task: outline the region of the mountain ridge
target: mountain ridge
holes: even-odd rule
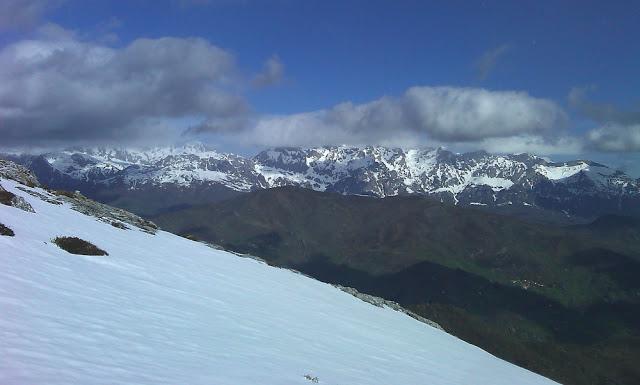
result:
[[[631,178],[623,172],[592,161],[580,160],[556,163],[531,154],[495,155],[482,151],[457,154],[442,148],[407,149],[378,146],[329,146],[309,148],[279,147],[262,151],[251,158],[219,152],[200,143],[194,143],[179,147],[163,147],[146,150],[129,150],[108,148],[74,149],[37,155],[7,155],[3,157],[29,166],[43,182],[56,188],[77,189],[84,193],[107,188],[126,191],[175,189],[194,190],[212,187],[227,191],[227,195],[288,185],[348,195],[366,195],[378,198],[399,195],[420,195],[456,205],[472,205],[498,208],[508,206],[532,206],[573,216],[591,218],[604,214],[640,215],[640,180]]]

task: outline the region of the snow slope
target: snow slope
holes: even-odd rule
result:
[[[0,221],[15,231],[15,237],[0,236],[0,384],[146,384],[303,385],[312,383],[304,375],[317,376],[320,384],[352,385],[361,384],[520,384],[553,384],[550,380],[499,359],[455,337],[391,309],[375,307],[333,287],[298,274],[225,252],[161,231],[153,235],[132,227],[126,231],[70,209],[69,204],[53,205],[18,189],[15,181],[0,178],[0,185],[31,203],[35,214],[0,204]],[[110,253],[106,257],[72,256],[49,241],[61,235],[81,237]]]

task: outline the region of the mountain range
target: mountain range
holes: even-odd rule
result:
[[[430,149],[408,149],[373,146],[358,147],[346,146],[331,146],[312,148],[276,148],[263,151],[252,157],[217,152],[199,142],[182,146],[137,150],[107,148],[73,149],[36,155],[24,154],[5,154],[1,157],[27,165],[43,183],[55,188],[80,191],[95,199],[147,215],[195,204],[211,203],[254,190],[285,186],[292,186],[348,195],[364,195],[378,198],[401,195],[425,196],[448,204],[481,207],[529,216],[542,212],[558,217],[591,219],[604,214],[640,215],[640,180],[596,162],[581,160],[557,163],[529,154],[501,155],[478,152],[459,154],[440,148]]]

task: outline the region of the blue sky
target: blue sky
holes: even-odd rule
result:
[[[225,67],[224,76],[203,74],[209,88],[235,102],[231,108],[169,109],[173,112],[133,110],[130,121],[106,122],[102,129],[89,133],[80,128],[43,127],[42,131],[59,140],[110,140],[133,131],[132,126],[153,120],[157,127],[179,126],[218,144],[242,151],[273,145],[313,145],[339,142],[422,145],[442,145],[463,150],[480,148],[547,153],[558,159],[588,156],[640,171],[638,152],[640,148],[640,46],[636,40],[640,33],[640,2],[553,1],[438,1],[255,1],[249,0],[85,1],[73,0],[49,2],[24,0],[4,13],[16,16],[0,22],[0,43],[4,49],[24,41],[66,39],[69,44],[109,48],[115,55],[128,51],[136,40],[169,37],[180,39],[199,38],[229,56],[230,65],[215,61],[212,67]],[[86,109],[68,112],[73,118],[59,117],[66,126],[92,118]],[[476,113],[451,120],[470,104]],[[12,133],[21,131],[20,122],[8,126]],[[181,92],[206,92],[195,85]],[[427,87],[411,94],[407,92],[413,87]],[[166,49],[162,43],[154,45],[154,50]],[[472,120],[480,123],[460,128]],[[422,115],[416,124],[414,114]],[[25,4],[33,5],[26,13]]]
[[[95,33],[113,22],[121,46],[139,37],[203,37],[216,45],[234,53],[241,67],[247,71],[258,71],[266,57],[277,53],[286,66],[288,82],[278,89],[250,95],[256,111],[270,113],[292,113],[323,108],[347,100],[363,102],[385,95],[396,95],[413,85],[480,86],[492,89],[525,90],[534,95],[565,102],[570,88],[578,86],[597,86],[594,96],[611,103],[627,104],[638,101],[640,54],[637,39],[640,34],[640,2],[563,1],[484,1],[480,2],[458,1],[304,1],[286,0],[264,1],[125,1],[103,2],[70,1],[50,14],[50,20],[71,29]],[[475,65],[483,53],[507,44],[508,48],[496,61],[495,66],[484,80],[479,79]]]

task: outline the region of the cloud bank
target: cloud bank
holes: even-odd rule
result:
[[[394,146],[449,146],[467,150],[484,149],[494,152],[531,152],[541,154],[573,154],[585,151],[624,152],[640,151],[640,109],[621,110],[606,104],[589,102],[585,97],[587,89],[573,89],[569,96],[569,104],[582,115],[598,124],[581,137],[569,134],[569,116],[558,103],[520,91],[498,91],[475,87],[419,86],[409,88],[399,96],[387,96],[363,103],[343,102],[327,109],[286,115],[268,116],[254,114],[245,93],[248,87],[263,88],[281,83],[284,77],[284,65],[277,55],[270,57],[258,74],[252,76],[240,70],[233,55],[201,38],[177,38],[137,39],[117,49],[94,39],[81,38],[73,32],[53,24],[45,24],[25,39],[0,48],[0,131],[3,147],[116,143],[121,144],[152,144],[202,136],[223,138],[225,142],[256,147],[275,146],[312,146],[334,144],[374,144]],[[484,54],[478,65],[480,74],[485,77],[510,46],[502,46]],[[20,13],[24,23],[35,22],[43,11],[44,2],[24,1]],[[18,7],[12,0],[1,5],[7,9]]]
[[[264,117],[258,119],[242,133],[245,140],[258,144],[272,146],[280,145],[363,144],[426,145],[437,143],[479,143],[489,139],[521,137],[525,136],[538,138],[538,142],[550,140],[567,125],[567,117],[563,110],[552,101],[533,97],[524,92],[504,91],[491,91],[479,88],[433,87],[412,87],[398,98],[384,97],[364,104],[342,103],[329,109],[289,115]]]
[[[137,39],[120,48],[113,48],[95,41],[87,41],[56,25],[48,24],[38,29],[33,38],[11,44],[0,49],[0,127],[5,145],[21,146],[48,143],[73,144],[140,141],[148,143],[204,134],[214,134],[255,146],[350,144],[376,144],[413,146],[458,143],[490,145],[500,139],[512,144],[519,138],[529,138],[523,143],[535,143],[537,148],[552,141],[557,132],[567,125],[567,115],[555,102],[514,91],[492,91],[480,88],[440,87],[412,87],[398,97],[385,97],[362,104],[346,102],[324,110],[280,116],[254,116],[243,92],[245,83],[260,87],[277,84],[283,79],[284,67],[277,55],[266,60],[263,70],[250,79],[239,71],[232,55],[205,40],[197,38],[179,38]],[[185,121],[190,122],[185,132]]]
[[[186,38],[137,39],[119,50],[90,42],[79,41],[72,32],[53,25],[40,29],[34,39],[24,40],[5,47],[0,52],[0,129],[5,140],[20,143],[38,140],[56,140],[67,141],[119,139],[124,141],[144,135],[155,134],[168,135],[162,120],[194,115],[225,120],[247,112],[248,106],[236,89],[236,69],[233,56],[202,39]]]

